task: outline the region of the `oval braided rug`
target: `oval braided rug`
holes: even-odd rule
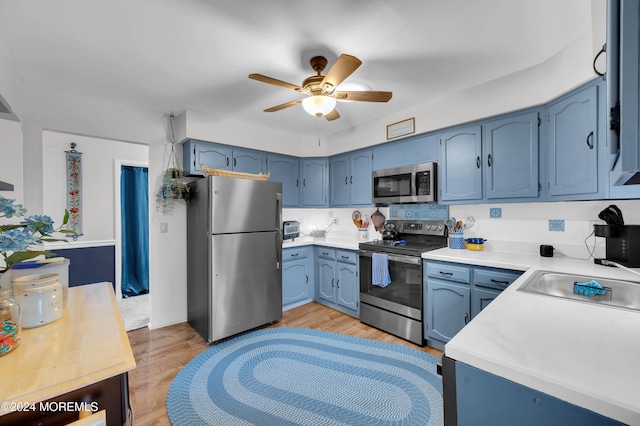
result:
[[[442,387],[440,378],[436,373],[436,357],[408,347],[316,330],[291,328],[271,328],[246,333],[218,343],[197,356],[180,371],[170,386],[167,398],[167,412],[172,425],[443,425]]]

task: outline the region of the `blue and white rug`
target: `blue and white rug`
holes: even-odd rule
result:
[[[443,425],[442,383],[436,372],[437,357],[408,347],[317,330],[290,328],[271,328],[246,333],[216,344],[190,361],[176,376],[170,387],[167,398],[167,411],[172,425],[419,425]]]

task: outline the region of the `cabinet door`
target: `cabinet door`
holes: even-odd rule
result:
[[[349,199],[351,205],[372,205],[372,151],[368,150],[355,153],[350,156]]]
[[[474,288],[471,298],[471,317],[473,318],[501,293],[500,291],[491,289]]]
[[[300,203],[300,181],[299,177],[300,161],[298,158],[292,157],[273,155],[269,155],[267,158],[268,171],[270,174],[269,180],[282,183],[283,203],[283,207],[298,207]]]
[[[226,170],[232,170],[232,166],[231,162],[232,156],[232,149],[221,146],[212,143],[200,142],[195,145],[195,163],[198,171],[200,171],[200,164],[205,163],[210,168]]]
[[[283,262],[282,267],[282,284],[283,306],[309,297],[308,287],[309,285],[309,277],[307,267],[307,259],[300,259]]]
[[[620,152],[621,170],[631,176],[640,169],[640,76],[638,70],[640,66],[640,27],[638,23],[640,19],[640,3],[636,0],[622,0],[620,7],[620,112]],[[608,23],[615,28],[616,23]],[[634,177],[636,184],[638,178]]]
[[[257,174],[265,172],[265,155],[257,151],[233,149],[233,162],[232,167],[234,171]]]
[[[436,280],[429,279],[427,282],[428,287],[427,306],[428,338],[437,340],[446,343],[458,333],[470,320],[470,287]]]
[[[349,156],[345,156],[331,157],[330,164],[330,206],[345,206],[349,205],[349,180],[350,176],[349,169]]]
[[[455,392],[445,393],[444,410],[452,409],[446,407],[456,407],[457,425],[463,426],[470,425],[507,425],[530,426],[546,425],[619,426],[623,423],[605,417],[586,408],[580,407],[555,397],[465,364],[461,362],[456,362],[454,378],[455,384]],[[455,398],[455,402],[447,398]]]
[[[525,114],[494,121],[485,125],[484,150],[483,148],[484,160],[485,193],[486,199],[493,199],[527,197],[538,197],[538,171],[539,167],[538,158],[539,137],[538,132],[538,112],[532,112]]]
[[[319,281],[318,286],[318,297],[326,300],[335,303],[335,262],[331,260],[319,259],[318,262],[318,277]]]
[[[550,196],[555,196],[598,193],[598,143],[597,114],[598,90],[597,86],[592,86],[548,107],[549,133],[549,173],[548,191]]]
[[[441,139],[440,164],[441,200],[445,201],[482,199],[482,165],[481,126],[474,126],[443,135]]]
[[[357,311],[358,307],[359,293],[359,289],[356,265],[337,262],[337,268],[336,287],[337,291],[336,300],[337,304],[350,309]]]
[[[328,164],[327,158],[320,158],[318,159],[302,159],[302,206],[327,206]]]

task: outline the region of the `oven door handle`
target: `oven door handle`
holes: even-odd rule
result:
[[[421,264],[421,258],[419,257],[400,255],[387,254],[389,261],[391,261],[410,264],[419,265]],[[372,257],[373,252],[369,251],[360,250],[359,253],[360,256],[368,257]]]

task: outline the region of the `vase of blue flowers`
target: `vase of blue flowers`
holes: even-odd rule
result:
[[[54,228],[54,222],[49,216],[41,215],[26,216],[26,209],[20,204],[16,204],[14,200],[0,196],[0,218],[24,218],[17,223],[0,224],[0,251],[5,263],[4,267],[0,266],[0,274],[7,271],[14,264],[37,257],[42,255],[46,257],[53,256],[50,252],[40,249],[33,249],[32,246],[48,242],[63,241],[67,240],[52,237],[54,233],[77,235],[75,231],[65,229],[69,219],[69,212],[65,210],[63,222],[59,228]],[[0,285],[2,281],[0,277]]]

